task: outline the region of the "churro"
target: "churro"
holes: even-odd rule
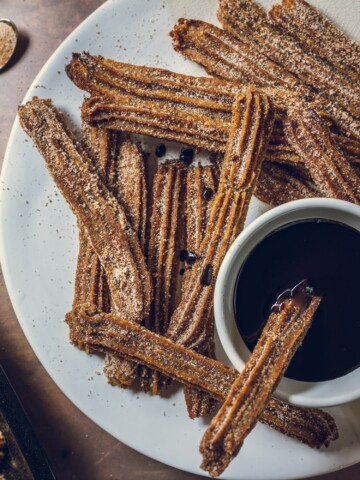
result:
[[[180,260],[179,256],[185,236],[181,221],[184,216],[184,205],[183,199],[185,192],[186,164],[178,160],[169,160],[164,163],[160,164],[155,174],[153,185],[152,211],[150,219],[150,231],[148,245],[148,267],[153,279],[154,290],[151,314],[145,321],[146,327],[155,332],[162,335],[166,333],[170,318],[177,304],[177,288]],[[154,394],[159,393],[162,387],[168,383],[168,379],[163,376],[159,376],[159,372],[142,369],[140,381],[143,389]]]
[[[324,58],[330,63],[340,70],[346,75],[352,76],[355,80],[359,81],[360,77],[360,46],[358,42],[349,38],[324,16],[313,6],[303,0],[282,0],[281,4],[272,7],[269,12],[269,16],[274,23],[289,33],[318,56]]]
[[[234,382],[226,399],[218,412],[212,420],[201,441],[200,448],[203,459],[201,467],[214,477],[220,475],[238,453],[246,437],[254,427],[269,399],[276,388],[293,356],[305,337],[321,299],[313,295],[304,281],[289,291],[289,298],[283,299],[279,305],[275,305],[270,315],[252,354],[243,369]]]
[[[246,101],[241,98],[236,99],[233,111],[233,119],[226,153],[221,172],[218,190],[212,204],[210,216],[203,241],[199,252],[200,258],[194,265],[180,303],[171,319],[168,331],[169,338],[183,345],[198,351],[205,351],[208,345],[208,333],[207,326],[203,320],[209,318],[209,312],[213,304],[214,283],[223,258],[231,244],[243,227],[250,199],[258,177],[273,123],[274,116],[267,97],[254,92],[251,87],[247,90]]]
[[[143,155],[140,146],[126,138],[121,144],[119,150],[113,160],[113,167],[110,173],[110,182],[111,188],[120,205],[122,206],[129,222],[135,233],[137,234],[140,246],[143,252],[145,251],[145,243],[147,212],[147,189]],[[109,382],[113,385],[119,385],[123,387],[129,387],[138,376],[138,365],[128,360],[120,358],[116,356],[106,355],[105,360],[104,370]],[[122,314],[119,310],[116,305],[112,305],[112,311]],[[117,133],[109,130],[114,135]]]
[[[333,145],[327,127],[322,124],[321,120],[314,111],[305,109],[291,109],[288,114],[287,131],[292,143],[298,154],[302,159],[312,178],[319,191],[326,197],[331,197],[345,200],[359,204],[360,200],[360,180],[356,173],[344,156]]]
[[[149,313],[151,296],[151,281],[137,237],[127,221],[124,211],[102,181],[98,172],[87,153],[67,128],[62,114],[54,107],[50,100],[44,100],[34,97],[31,101],[19,107],[19,117],[21,125],[32,139],[45,160],[46,164],[56,183],[73,210],[82,226],[85,228],[93,246],[106,272],[112,300],[122,312],[126,313],[127,318],[139,321]]]
[[[302,173],[292,171],[287,167],[277,163],[264,161],[261,172],[256,185],[255,196],[264,202],[274,206],[295,200],[305,198],[319,197],[321,194],[307,179],[302,177]]]
[[[242,37],[236,38],[211,24],[201,21],[180,19],[171,33],[174,48],[188,58],[195,61],[204,67],[207,72],[220,78],[240,84],[250,80],[260,87],[282,87],[294,92],[299,100],[308,101],[316,101],[325,110],[332,114],[337,123],[344,128],[346,119],[354,123],[356,131],[356,121],[343,107],[337,106],[327,98],[324,99],[324,93],[319,94],[310,86],[290,72],[286,66],[273,62],[254,45],[244,41]]]
[[[251,83],[260,87],[265,86],[294,90],[299,88],[300,84],[299,80],[285,69],[274,62],[259,52],[253,49],[246,43],[239,40],[217,27],[201,20],[191,20],[180,18],[170,34],[172,38],[174,49],[190,59],[202,65],[208,73],[232,82],[240,84]]]
[[[204,114],[192,114],[176,108],[164,106],[162,102],[130,97],[124,98],[125,103],[101,97],[91,97],[84,102],[82,109],[83,120],[95,126],[146,135],[178,142],[217,153],[224,153],[230,126],[230,118],[215,120]],[[280,162],[291,163],[299,162],[299,157],[286,139],[282,127],[278,126],[271,138],[267,153],[267,159]],[[334,140],[344,152],[351,162],[359,162],[359,154],[360,142],[354,138],[350,143],[344,135],[337,132],[331,135]]]
[[[165,108],[174,108],[194,114],[204,114],[213,119],[231,118],[232,107],[236,96],[246,91],[246,84],[240,85],[214,78],[204,77],[197,77],[176,73],[163,69],[133,65],[119,62],[83,52],[79,54],[73,54],[70,64],[65,68],[69,78],[80,88],[95,96],[111,98],[125,105],[126,98],[131,99],[134,105],[134,99],[156,101]],[[285,112],[289,104],[294,104],[294,92],[283,88],[272,88],[259,89],[263,93],[271,97],[278,112]]]
[[[69,327],[72,334],[72,342],[87,351],[110,352],[117,355],[123,356],[157,370],[163,374],[188,386],[204,390],[213,397],[221,401],[225,400],[238,374],[236,370],[218,361],[199,354],[149,330],[139,325],[112,314],[99,314],[93,309],[83,307],[77,310],[77,322]],[[330,442],[339,438],[335,422],[329,414],[318,409],[303,408],[288,404],[275,398],[271,398],[262,413],[259,420],[282,433],[314,448],[319,448],[324,445],[328,446]]]
[[[295,39],[280,29],[269,20],[264,10],[252,0],[220,0],[218,15],[225,30],[262,53],[270,59],[283,66],[322,98],[322,106],[334,116],[339,124],[352,132],[355,136],[360,137],[360,89],[359,85],[341,72],[335,69],[325,60],[315,55],[309,50],[305,51]]]
[[[186,291],[187,287],[187,282],[191,273],[192,265],[199,256],[200,249],[203,238],[204,238],[214,196],[216,192],[216,183],[213,171],[213,167],[209,165],[203,166],[199,165],[188,168],[186,182],[186,256],[184,265],[183,290]],[[208,394],[201,390],[193,388],[185,387],[184,392],[187,409],[190,418],[196,418],[211,413],[214,409],[216,405],[216,401]],[[214,322],[213,309],[209,309],[209,318],[204,320],[207,326],[208,347],[202,354],[215,359],[214,328]]]

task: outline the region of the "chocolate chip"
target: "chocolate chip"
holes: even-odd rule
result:
[[[198,256],[193,252],[189,251],[187,254],[186,262],[190,265],[195,263],[198,258]]]
[[[201,282],[203,285],[207,285],[207,286],[211,284],[213,272],[213,268],[210,264],[206,266],[204,270],[201,278]]]
[[[188,166],[191,163],[194,157],[194,149],[190,148],[183,148],[181,151],[180,156],[180,160],[185,162]]]
[[[181,276],[184,275],[185,271],[185,269],[180,269],[179,273]]]
[[[179,257],[181,261],[186,261],[188,257],[188,253],[187,250],[181,250]]]
[[[166,148],[165,144],[161,143],[163,144],[159,144],[156,146],[155,153],[157,157],[162,157],[164,156],[166,152]]]
[[[203,193],[203,198],[206,200],[210,200],[212,197],[214,192],[213,191],[211,188],[204,188]]]

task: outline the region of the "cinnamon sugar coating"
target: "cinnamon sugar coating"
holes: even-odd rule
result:
[[[264,161],[259,178],[256,185],[255,196],[264,202],[274,206],[295,200],[305,198],[314,198],[322,195],[309,180],[303,177],[303,172],[294,171],[274,162],[270,162]]]
[[[148,259],[148,267],[153,280],[154,292],[151,313],[145,320],[145,326],[155,332],[162,335],[166,333],[171,316],[177,305],[178,275],[180,262],[179,254],[184,242],[185,234],[183,223],[185,208],[184,198],[185,194],[186,164],[178,160],[168,160],[157,168],[153,181],[149,238],[147,255]],[[142,369],[140,381],[143,389],[157,395],[169,382],[168,378],[160,375],[157,370]]]
[[[198,259],[200,256],[200,249],[206,230],[216,189],[216,182],[213,171],[214,167],[209,165],[203,166],[199,164],[188,169],[186,181],[186,250],[195,254]],[[195,418],[212,413],[217,404],[216,400],[204,391],[193,388],[185,387],[184,392],[187,409],[190,418]],[[207,344],[201,353],[215,359],[214,326],[214,317],[213,308],[210,308],[208,312],[209,318],[203,320],[207,327]],[[186,266],[182,288],[184,292],[188,289],[187,285],[191,275],[192,266]],[[208,199],[205,192],[209,192]]]
[[[105,186],[93,162],[80,144],[74,138],[67,128],[62,115],[52,104],[50,100],[42,100],[35,97],[31,101],[19,107],[19,117],[21,125],[33,140],[43,157],[52,176],[80,222],[86,230],[93,246],[107,274],[107,278],[113,301],[125,314],[127,318],[137,321],[147,315],[150,307],[151,291],[151,281],[137,237],[126,218],[125,213],[109,190]]]
[[[350,164],[337,148],[333,144],[327,128],[315,112],[307,109],[291,109],[288,114],[287,131],[294,147],[306,166],[315,184],[321,193],[326,197],[331,197],[346,200],[355,203],[360,203],[360,180],[355,171]]]
[[[272,21],[282,29],[290,34],[318,56],[323,58],[346,75],[351,76],[354,80],[359,81],[360,77],[360,44],[354,40],[350,39],[317,9],[304,0],[282,0],[281,4],[275,5],[270,9],[269,14]]]
[[[110,175],[111,181],[112,189],[119,203],[124,209],[127,219],[137,235],[141,249],[145,253],[145,242],[147,215],[147,189],[143,154],[140,145],[126,139],[121,144],[114,160],[114,164]],[[110,355],[106,355],[105,360],[104,370],[109,382],[113,385],[118,385],[124,387],[129,387],[138,376],[138,365],[131,361]],[[117,309],[116,305],[113,305],[111,309],[121,315],[123,313]],[[119,132],[108,131],[115,135]]]
[[[201,441],[200,449],[203,459],[201,467],[213,477],[220,475],[239,452],[244,440],[254,427],[263,410],[282,377],[290,361],[303,340],[310,326],[315,312],[321,299],[310,294],[303,294],[309,297],[305,303],[295,298],[286,299],[282,304],[280,312],[274,311],[270,315],[255,348],[245,366],[233,383],[226,399],[222,404],[220,409],[212,420]]]

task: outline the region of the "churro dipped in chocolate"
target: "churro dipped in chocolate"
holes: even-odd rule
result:
[[[190,278],[192,266],[198,259],[202,241],[205,235],[211,209],[213,199],[216,192],[216,183],[213,171],[213,167],[209,165],[204,166],[198,165],[189,168],[187,172],[186,185],[186,247],[184,265],[184,273],[183,290],[186,291],[189,278]],[[184,392],[187,409],[190,418],[196,418],[211,413],[217,404],[216,400],[203,391],[193,388],[185,387]],[[208,347],[202,354],[215,359],[214,326],[214,322],[213,309],[209,309],[209,318],[204,320],[207,326]]]
[[[309,180],[303,177],[302,172],[294,171],[286,166],[272,162],[263,161],[261,172],[256,185],[255,196],[264,202],[274,206],[289,202],[297,199],[318,197],[322,195]]]
[[[66,126],[63,116],[53,105],[50,100],[44,100],[34,97],[31,101],[19,107],[19,117],[21,125],[32,139],[43,157],[52,176],[83,227],[85,228],[93,246],[106,272],[112,300],[128,319],[139,321],[149,313],[151,296],[151,281],[137,237],[126,218],[124,211],[102,181],[98,172],[88,154],[74,138]]]
[[[151,330],[161,335],[166,333],[171,316],[177,305],[177,293],[180,258],[180,252],[185,234],[182,222],[185,211],[184,197],[185,193],[186,164],[179,160],[169,160],[164,163],[160,164],[155,174],[152,190],[153,194],[151,206],[150,231],[148,245],[148,267],[153,279],[154,290],[151,314],[145,321],[145,326]],[[160,374],[156,369],[152,371],[146,368],[142,369],[140,381],[143,389],[157,395],[165,385],[169,383],[169,379]]]
[[[324,16],[313,6],[303,0],[282,0],[281,4],[274,5],[269,11],[269,15],[272,21],[278,26],[290,34],[308,49],[318,56],[323,58],[345,74],[350,76],[359,82],[360,76],[360,44],[354,40],[350,39],[329,20]]]
[[[117,355],[123,356],[145,365],[190,387],[201,389],[220,401],[224,401],[238,375],[236,370],[218,361],[199,354],[147,329],[113,314],[99,314],[94,310],[82,307],[77,310],[77,322],[71,326],[72,342],[79,347],[89,351],[110,352]],[[262,413],[259,420],[282,433],[314,448],[328,445],[339,436],[333,417],[318,409],[302,408],[271,398]]]
[[[301,344],[311,324],[315,312],[321,299],[313,295],[306,282],[302,282],[291,290],[288,290],[289,298],[283,298],[275,304],[255,348],[245,366],[232,385],[228,395],[218,412],[212,420],[202,439],[200,448],[203,458],[201,467],[213,477],[221,474],[238,453],[246,437],[254,427],[272,394],[276,388],[297,349]]]
[[[315,184],[323,196],[341,199],[356,203],[360,203],[360,180],[356,173],[347,160],[333,144],[326,126],[322,124],[321,120],[313,110],[299,109],[290,109],[288,116],[287,131],[290,139],[299,156],[301,157]]]
[[[266,150],[274,119],[274,114],[267,97],[256,93],[249,87],[245,101],[241,97],[236,100],[233,111],[233,120],[228,141],[226,154],[222,167],[218,191],[214,198],[206,231],[200,250],[200,258],[194,265],[180,303],[171,319],[168,331],[169,338],[187,347],[203,352],[208,348],[208,331],[206,322],[213,304],[214,283],[221,263],[229,247],[243,227],[250,199],[254,190],[256,182]]]
[[[225,30],[262,53],[270,59],[283,66],[322,98],[322,106],[335,117],[338,123],[358,137],[360,136],[360,87],[357,83],[336,69],[322,58],[318,57],[309,50],[305,50],[292,36],[281,30],[269,20],[264,10],[252,0],[220,0],[218,15]]]

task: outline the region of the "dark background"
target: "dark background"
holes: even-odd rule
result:
[[[150,459],[132,450],[103,431],[77,409],[62,393],[49,377],[35,356],[27,342],[17,321],[1,276],[0,281],[0,360],[19,396],[35,429],[36,433],[46,452],[58,479],[98,480],[113,479],[193,480],[203,478],[184,473]],[[2,163],[11,127],[16,115],[16,109],[39,70],[55,49],[78,24],[104,1],[97,0],[4,0],[0,2],[0,18],[11,18],[17,25],[20,31],[20,42],[16,57],[8,69],[0,74],[0,158]],[[360,476],[360,464],[346,470],[317,478],[325,480],[358,480]]]

